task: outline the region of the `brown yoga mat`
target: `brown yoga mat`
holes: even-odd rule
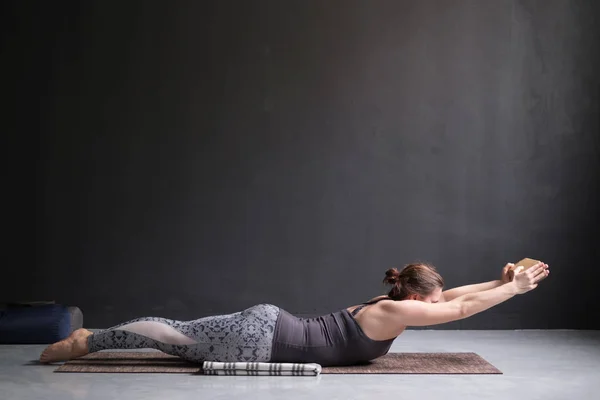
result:
[[[463,352],[461,353],[390,353],[371,362],[360,365],[337,367],[326,367],[322,368],[322,374],[503,374],[499,370],[475,353]],[[160,352],[97,352],[68,362],[57,368],[54,372],[117,373],[195,373],[202,374],[201,366]]]

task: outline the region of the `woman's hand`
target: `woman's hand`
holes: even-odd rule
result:
[[[510,284],[514,285],[517,294],[523,294],[538,287],[538,282],[547,277],[549,273],[548,265],[542,262],[539,262],[524,272],[525,267],[519,265],[514,271],[514,277]]]
[[[503,284],[506,283],[510,282],[513,280],[514,274],[513,270],[515,266],[513,263],[509,263],[503,268],[502,273],[501,280]]]

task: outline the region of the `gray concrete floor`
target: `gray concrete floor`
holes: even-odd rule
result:
[[[153,399],[170,400],[195,398],[210,399],[284,399],[288,400],[311,399],[438,399],[443,400],[462,399],[542,399],[547,400],[574,399],[583,400],[600,399],[600,331],[459,331],[409,330],[396,340],[391,352],[476,352],[502,371],[503,375],[324,375],[317,377],[242,377],[152,374],[108,374],[52,373],[57,366],[31,364],[45,346],[39,345],[0,345],[0,400],[27,399],[63,400],[70,399]]]

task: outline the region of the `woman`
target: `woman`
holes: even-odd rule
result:
[[[509,263],[504,267],[501,280],[465,286],[443,291],[444,281],[433,266],[421,263],[408,265],[400,272],[395,268],[387,270],[384,282],[393,285],[387,296],[378,296],[366,303],[314,318],[298,318],[273,305],[261,304],[233,314],[213,316],[185,322],[153,317],[135,319],[97,333],[82,329],[76,330],[67,339],[49,346],[40,357],[41,362],[65,361],[93,352],[108,349],[152,348],[195,362],[211,361],[292,362],[312,362],[326,366],[355,364],[377,358],[387,353],[394,339],[409,326],[428,326],[464,319],[537,287],[538,282],[549,275],[548,264],[540,262],[527,270]]]

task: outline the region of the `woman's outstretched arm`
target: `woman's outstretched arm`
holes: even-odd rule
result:
[[[428,303],[414,300],[399,301],[381,305],[388,308],[392,319],[396,319],[398,323],[407,326],[424,326],[440,324],[466,318],[488,309],[509,299],[518,294],[522,294],[532,290],[538,286],[538,282],[548,276],[547,266],[541,262],[524,272],[524,267],[518,267],[515,271],[513,280],[495,288],[479,292],[465,294],[447,302],[437,303]]]
[[[443,291],[439,301],[441,302],[446,301],[451,301],[461,296],[466,294],[479,292],[489,290],[500,286],[506,283],[501,280],[496,280],[492,281],[475,284],[471,284],[458,287],[450,289]]]
[[[451,301],[456,298],[466,294],[479,292],[489,290],[500,286],[511,281],[513,276],[512,272],[515,265],[511,263],[507,263],[502,271],[502,274],[500,279],[487,282],[466,285],[450,289],[443,291],[439,301],[442,302],[447,301]],[[547,265],[544,266],[547,270]]]

